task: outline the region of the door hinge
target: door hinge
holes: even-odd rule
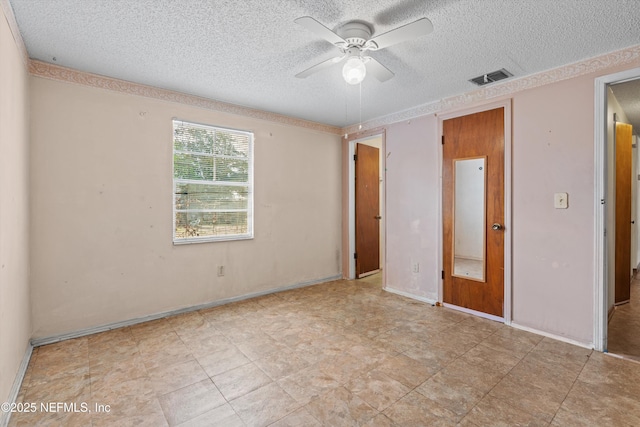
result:
[[[354,154],[353,159],[355,161],[357,161],[357,154]]]
[[[444,279],[445,277],[445,273],[443,269],[441,272],[441,279],[445,280]]]
[[[357,259],[358,258],[357,253],[354,253],[354,259]]]
[[[445,138],[444,135],[442,135],[441,140],[442,145],[444,145],[445,141],[444,143]]]

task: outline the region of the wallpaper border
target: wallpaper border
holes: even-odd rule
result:
[[[156,99],[183,104],[226,113],[288,125],[295,126],[332,134],[341,134],[341,128],[260,110],[173,91],[84,72],[33,59],[28,62],[30,75],[71,83]]]
[[[8,0],[0,0],[0,7],[3,11],[9,27],[21,56],[23,62],[27,67],[29,59],[24,41],[21,34],[11,5]]]
[[[29,60],[29,72],[35,76],[141,96],[179,103],[227,113],[330,133],[344,135],[361,133],[418,117],[453,110],[472,104],[514,94],[526,90],[593,73],[601,72],[633,63],[640,63],[640,45],[630,47],[527,76],[498,83],[469,92],[432,102],[365,122],[361,126],[356,124],[341,128],[232,104],[121,80],[83,72],[36,60]]]
[[[369,130],[427,115],[454,110],[472,104],[514,94],[523,91],[585,75],[609,70],[636,62],[640,66],[640,44],[595,57],[569,64],[556,68],[519,78],[511,79],[501,83],[494,84],[466,93],[446,98],[362,123],[363,128],[359,129],[359,125],[352,125],[341,129],[343,134],[359,133]]]

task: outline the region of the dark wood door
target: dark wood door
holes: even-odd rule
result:
[[[443,302],[496,316],[503,317],[504,283],[504,108],[499,108],[443,121],[443,268],[444,272],[443,291]],[[480,280],[453,275],[454,251],[454,189],[455,183],[454,160],[484,157],[486,171],[484,223],[479,226],[484,228],[484,277]],[[495,223],[501,228],[492,229]]]
[[[379,175],[379,152],[378,148],[358,143],[356,147],[355,176],[355,227],[356,249],[356,277],[362,277],[380,270],[380,213],[379,190],[380,186]]]
[[[632,169],[632,125],[616,122],[615,136],[616,146],[615,173],[616,177],[615,226],[615,304],[621,304],[630,301],[631,267],[631,205],[632,195],[631,191]]]

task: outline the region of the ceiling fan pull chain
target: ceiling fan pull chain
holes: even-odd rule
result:
[[[359,130],[363,129],[362,128],[362,82],[360,82],[359,87]]]

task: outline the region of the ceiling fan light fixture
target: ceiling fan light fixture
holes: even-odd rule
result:
[[[366,68],[363,60],[358,56],[351,56],[346,62],[343,67],[342,73],[345,80],[348,84],[355,85],[361,83],[364,79],[366,75]]]

